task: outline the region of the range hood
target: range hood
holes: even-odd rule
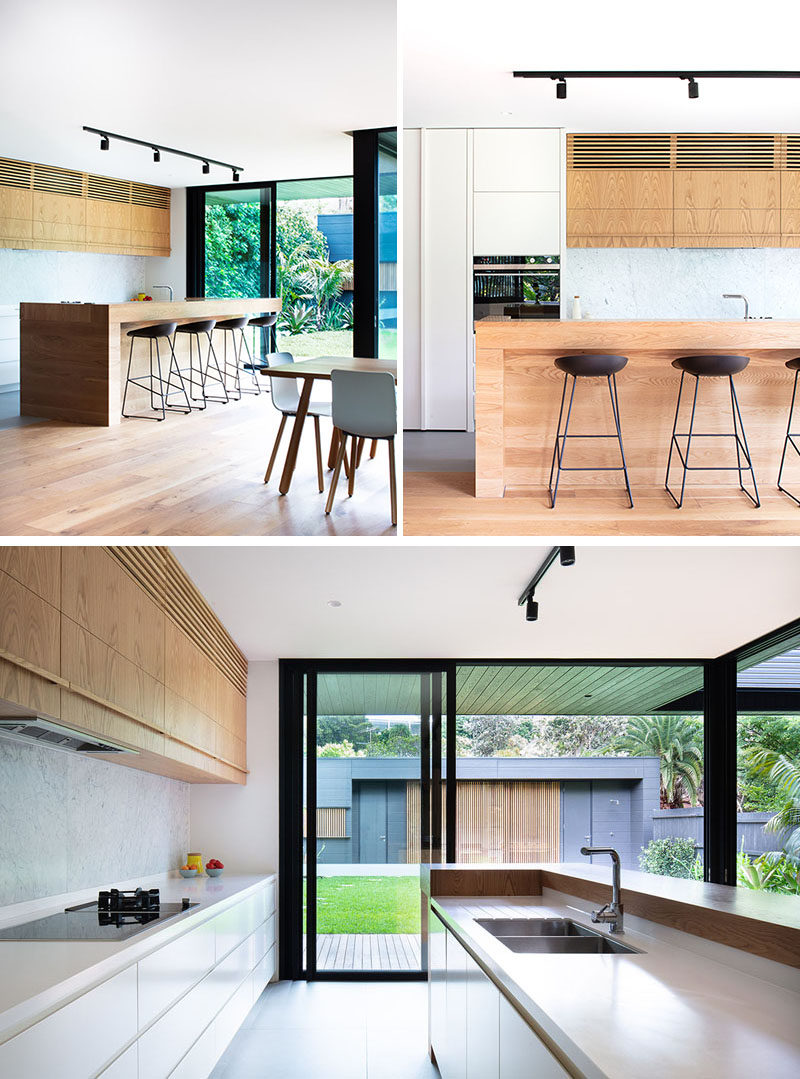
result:
[[[69,752],[82,753],[135,753],[138,752],[108,740],[104,741],[44,717],[36,716],[0,716],[0,737],[19,742],[34,743]]]

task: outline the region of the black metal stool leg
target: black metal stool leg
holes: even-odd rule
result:
[[[760,507],[760,499],[755,475],[744,426],[739,407],[737,394],[731,377],[731,390],[735,412],[738,417],[738,421],[741,432],[744,453],[747,461],[747,468],[750,472],[754,487],[755,497],[748,492],[742,483],[741,487],[744,492],[757,509]],[[737,453],[738,451],[738,434],[737,437]]]
[[[188,414],[192,411],[192,407],[183,377],[178,364],[174,349],[172,338],[167,338],[170,350],[170,361],[166,392],[164,396],[164,401],[166,407],[184,414]],[[176,405],[169,402],[170,392],[181,392],[186,403],[186,407],[180,404]],[[177,388],[173,391],[172,388],[172,382],[173,372],[179,384]]]
[[[252,355],[246,337],[244,328],[241,331],[241,340],[239,348],[239,361],[241,358],[241,348],[243,344],[247,354],[250,368],[250,372],[254,387],[254,389],[241,390],[242,393],[247,393],[257,395],[261,395],[261,388],[258,382]],[[239,362],[237,360],[237,366],[240,366]]]
[[[694,422],[699,385],[699,378],[695,376],[695,383],[687,442],[685,459],[678,440],[677,427],[684,383],[685,372],[682,372],[671,441],[665,483],[665,489],[675,503],[677,508],[681,508],[683,503]],[[673,445],[683,468],[680,498],[676,498],[669,486],[669,477]]]
[[[154,386],[153,357],[153,340],[149,339],[149,354],[150,376],[150,389],[151,409],[156,410]],[[160,364],[159,366],[159,379],[160,377]],[[163,396],[162,398],[162,405],[163,403]]]
[[[669,479],[673,449],[676,444],[676,434],[683,388],[685,372],[682,372],[680,381],[675,414],[669,449],[667,466],[665,478],[665,487],[668,493],[673,497],[669,487]]]
[[[552,484],[558,450],[558,442],[563,414],[568,376],[565,374],[563,383],[560,407],[557,424],[557,431],[554,443],[554,447],[550,473],[548,484],[548,489],[551,493],[551,509],[552,507]]]
[[[777,481],[777,485],[778,489],[789,496],[796,504],[800,506],[800,500],[785,488],[781,484],[787,449],[790,444],[796,453],[800,453],[793,439],[794,437],[791,433],[791,429],[797,391],[798,381],[798,377],[800,374],[800,368],[795,373],[792,396],[787,424],[787,427]]]
[[[616,381],[615,374],[607,379],[619,446],[621,455],[623,472],[628,496],[629,497],[630,509],[634,507],[621,434],[621,429]]]
[[[134,342],[134,338],[131,338],[128,367],[127,370],[125,387],[121,411],[122,416],[128,418],[125,410],[127,398],[127,394],[130,381],[132,357]]]
[[[158,418],[159,422],[165,420],[166,414],[164,404],[164,383],[160,359],[160,351],[158,345],[158,339],[155,339],[158,370],[158,376],[159,388],[161,392],[161,411],[162,415]],[[151,376],[151,399],[153,399],[152,389],[153,381]],[[152,356],[152,338],[151,340],[151,358]]]
[[[737,421],[736,410],[734,404],[734,389],[732,376],[728,375],[731,405],[737,460],[737,469],[739,478],[740,490],[745,491],[742,475],[741,458],[741,449]]]
[[[576,376],[572,375],[572,385],[565,423],[564,432],[561,438],[562,442],[562,446],[559,445],[559,437],[557,432],[556,444],[557,456],[557,467],[555,488],[551,491],[551,508],[555,508],[557,493],[562,467],[562,461],[572,408],[577,380]]]

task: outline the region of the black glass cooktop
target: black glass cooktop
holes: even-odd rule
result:
[[[157,922],[162,923],[196,904],[162,903],[155,910],[108,912],[100,910],[95,902],[82,907],[47,916],[25,923],[0,929],[0,940],[33,941],[103,941],[118,942],[145,930]]]

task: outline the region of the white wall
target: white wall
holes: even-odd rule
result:
[[[191,786],[191,849],[202,853],[205,861],[211,856],[220,859],[231,872],[256,873],[278,870],[278,661],[249,663],[247,711],[247,761],[249,772],[246,785],[195,784]]]
[[[750,302],[750,315],[789,319],[800,319],[800,249],[591,249],[565,248],[562,252],[562,317],[571,317],[572,296],[580,294],[583,313],[595,319],[737,319],[743,316],[743,302],[722,299],[722,293],[744,293]]]
[[[0,740],[0,906],[156,874],[177,868],[184,860],[189,838],[189,785],[121,765],[39,746]]]
[[[151,293],[153,285],[171,285],[174,291],[174,299],[179,302],[186,297],[186,188],[173,188],[171,194],[171,213],[170,218],[171,240],[171,253],[169,257],[146,257],[145,262],[145,291]],[[161,290],[153,295],[155,300],[168,300],[166,291]]]
[[[15,304],[21,302],[58,302],[64,300],[103,303],[126,301],[144,288],[146,257],[82,252],[34,251],[0,248],[0,304]]]

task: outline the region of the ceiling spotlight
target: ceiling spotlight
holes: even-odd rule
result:
[[[341,601],[334,599],[327,601],[327,606],[331,608],[338,608],[342,606]]]
[[[240,178],[240,176],[239,172],[234,170],[232,173],[232,176],[233,182],[238,182]]]
[[[210,166],[208,162],[204,161],[202,165],[202,173],[205,174],[209,174],[210,170]]]
[[[565,78],[559,78],[556,87],[556,98],[562,100],[567,98],[567,84]]]
[[[109,145],[110,145],[108,137],[105,135],[101,135],[100,148],[103,152],[109,150]]]
[[[575,550],[574,546],[562,546],[559,548],[560,562],[561,566],[571,566],[575,564]]]
[[[538,620],[538,602],[533,599],[533,594],[530,594],[527,599],[526,604],[526,620],[530,622],[534,622]]]
[[[693,77],[690,77],[688,81],[688,97],[691,99],[695,99],[699,98],[699,86]]]
[[[161,158],[160,150],[156,146],[153,149],[153,158],[154,162],[160,162]]]

